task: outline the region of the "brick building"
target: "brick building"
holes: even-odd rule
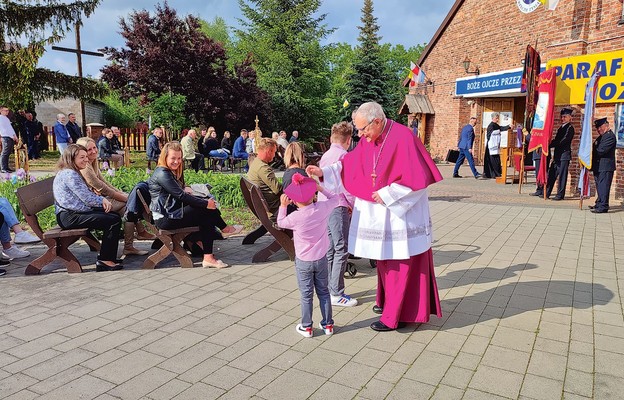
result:
[[[574,56],[612,52],[624,49],[624,10],[621,0],[562,0],[553,12],[541,6],[529,13],[522,13],[517,3],[530,4],[533,0],[509,0],[493,2],[477,0],[456,0],[449,13],[423,52],[418,63],[427,75],[428,81],[411,89],[410,95],[426,96],[434,111],[409,115],[410,122],[416,116],[420,121],[420,134],[434,157],[443,158],[450,148],[455,148],[460,130],[472,114],[478,117],[475,142],[475,154],[478,161],[482,161],[484,150],[485,125],[489,124],[488,111],[510,111],[514,125],[524,120],[525,95],[519,92],[523,61],[527,44],[533,45],[540,53],[543,66],[551,60]],[[595,117],[608,117],[610,126],[616,134],[615,115],[620,109],[616,101],[624,102],[624,63],[621,56],[608,62],[608,70],[619,82],[606,89],[609,103],[598,104]],[[567,193],[575,193],[579,173],[577,155],[581,127],[583,104],[570,104],[575,111],[572,122],[577,133],[572,147],[573,155],[568,183]],[[617,166],[611,193],[618,198],[624,197],[624,173],[621,168],[624,162],[624,148],[616,150]],[[560,124],[558,117],[562,105],[556,106],[555,130]]]

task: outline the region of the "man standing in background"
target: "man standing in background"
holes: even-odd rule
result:
[[[2,144],[2,151],[0,155],[0,168],[2,173],[13,172],[9,167],[9,158],[14,149],[14,145],[18,140],[15,132],[8,117],[10,109],[5,106],[0,106],[0,133]]]
[[[69,113],[68,116],[68,121],[66,125],[67,130],[74,143],[81,137],[83,136],[80,126],[76,123],[76,115],[73,113]]]
[[[469,122],[462,129],[458,143],[459,156],[456,162],[453,173],[453,178],[462,178],[458,173],[460,167],[463,163],[465,159],[467,159],[474,177],[477,179],[482,175],[477,172],[474,164],[473,153],[472,149],[475,136],[474,130],[477,120],[477,116],[471,116]]]

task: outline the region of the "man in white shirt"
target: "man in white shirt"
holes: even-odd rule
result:
[[[18,139],[15,132],[8,117],[9,112],[9,108],[5,106],[0,106],[0,135],[2,143],[2,151],[0,155],[0,173],[13,172],[9,167],[9,157],[12,152],[13,154],[14,146]]]

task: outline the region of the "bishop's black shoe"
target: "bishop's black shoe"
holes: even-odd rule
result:
[[[392,331],[396,329],[387,326],[383,323],[381,321],[377,321],[372,323],[371,322],[370,328],[376,331],[382,332],[387,331]]]
[[[372,311],[377,314],[382,314],[383,312],[383,308],[378,306],[379,305],[375,305],[372,307]]]

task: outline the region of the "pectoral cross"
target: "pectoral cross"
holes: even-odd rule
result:
[[[377,176],[374,170],[373,173],[371,174],[372,180],[372,184],[374,189],[376,182],[376,178]]]

